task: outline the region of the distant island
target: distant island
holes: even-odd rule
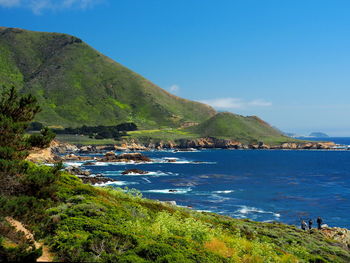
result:
[[[325,133],[321,132],[312,132],[308,135],[302,135],[294,133],[287,132],[283,132],[284,135],[289,137],[296,138],[311,138],[309,137],[318,138],[329,138],[330,136]]]
[[[327,138],[330,137],[326,134],[322,132],[313,132],[311,133],[310,133],[309,137],[314,137],[323,138]]]

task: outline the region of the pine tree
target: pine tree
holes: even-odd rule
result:
[[[8,88],[3,87],[0,96],[0,194],[8,194],[13,193],[18,185],[17,177],[24,173],[26,169],[26,164],[24,161],[28,154],[28,149],[30,149],[30,145],[28,142],[28,136],[25,135],[25,131],[29,124],[40,110],[36,99],[31,95],[19,95],[15,88],[16,87]]]

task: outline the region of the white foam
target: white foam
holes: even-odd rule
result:
[[[213,194],[210,196],[216,200],[210,200],[210,202],[215,203],[220,203],[231,199],[227,197],[218,196],[220,195],[217,194]]]
[[[67,166],[71,166],[78,167],[82,166],[85,162],[64,162],[64,165]]]
[[[234,192],[234,190],[223,190],[221,191],[213,191],[213,193],[220,194],[226,194]]]
[[[94,186],[101,186],[114,185],[121,186],[126,185],[130,185],[139,184],[138,182],[134,182],[120,181],[109,181],[109,182],[97,184],[94,184]]]
[[[126,174],[122,174],[123,170],[116,171],[112,170],[110,171],[103,171],[104,174],[108,174],[108,176],[153,176],[151,177],[165,176],[178,175],[178,173],[167,172],[157,171],[147,172],[146,174],[138,173],[133,173],[133,172]]]
[[[239,212],[238,213],[245,216],[251,214],[271,214],[277,218],[279,218],[281,215],[279,213],[275,213],[270,211],[267,211],[253,207],[244,206],[240,206],[242,207],[235,212]]]
[[[184,194],[193,190],[190,188],[177,188],[173,189],[156,189],[143,191],[145,192],[154,193],[171,194]],[[175,191],[172,191],[173,190]]]
[[[94,165],[97,166],[104,166],[117,165],[115,166],[122,165],[134,165],[147,164],[151,164],[154,162],[140,162],[130,161],[128,162],[94,162]]]
[[[141,178],[148,183],[150,183],[152,182],[148,179],[144,177]]]

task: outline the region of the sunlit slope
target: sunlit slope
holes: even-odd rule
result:
[[[215,111],[209,106],[177,97],[163,90],[141,76],[100,53],[76,37],[64,34],[38,32],[2,27],[0,31],[0,83],[7,85],[14,85],[21,88],[23,92],[30,92],[38,98],[43,109],[36,119],[48,125],[72,126],[91,125],[112,125],[127,121],[132,121],[145,128],[158,127],[177,127],[186,122],[201,122],[214,115]]]
[[[292,140],[291,138],[285,136],[280,132],[259,118],[255,116],[250,116],[246,117],[239,115],[227,112],[222,112],[217,114],[211,118],[196,126],[190,127],[186,129],[187,131],[198,134],[203,137],[212,137],[237,140],[241,142],[250,143],[258,142],[273,143],[277,143],[286,142]]]

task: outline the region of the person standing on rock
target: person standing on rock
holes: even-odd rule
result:
[[[301,223],[301,228],[302,230],[306,230],[307,229],[307,225],[305,221],[303,219]]]
[[[318,228],[319,230],[323,228],[321,226],[323,221],[321,217],[318,217],[317,220]]]
[[[311,219],[309,219],[308,224],[310,231],[312,228],[313,220]]]

